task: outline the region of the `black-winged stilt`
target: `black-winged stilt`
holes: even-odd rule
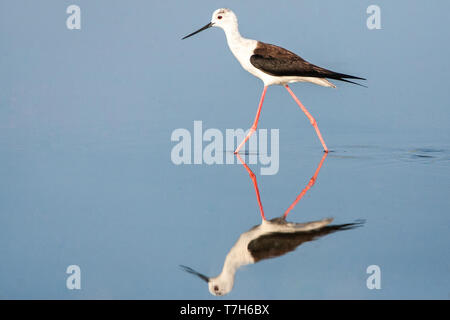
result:
[[[264,84],[264,88],[260,100],[256,116],[254,122],[245,138],[236,149],[234,153],[238,153],[245,143],[256,130],[264,99],[268,86],[273,85],[283,85],[306,115],[316,131],[318,137],[321,142],[325,152],[329,152],[321,134],[316,121],[291,90],[287,84],[297,82],[309,82],[327,87],[337,87],[326,79],[338,80],[361,85],[346,79],[353,79],[366,80],[366,79],[341,73],[334,72],[311,64],[292,52],[278,46],[244,38],[240,34],[238,28],[238,21],[236,16],[230,9],[218,9],[213,13],[211,22],[198,30],[182,38],[185,39],[211,27],[218,27],[223,29],[226,35],[227,41],[230,49],[245,70],[262,80]]]
[[[315,240],[326,235],[339,231],[349,230],[362,225],[363,222],[358,222],[336,225],[328,225],[334,220],[330,218],[317,221],[302,223],[286,222],[286,216],[315,182],[319,172],[327,155],[325,152],[313,176],[307,185],[301,192],[285,212],[283,216],[269,220],[266,220],[259,193],[256,177],[249,167],[245,163],[237,153],[237,156],[249,174],[253,183],[256,194],[262,220],[261,224],[254,227],[240,235],[238,240],[227,254],[221,273],[215,277],[209,277],[200,273],[189,267],[181,265],[183,270],[197,276],[204,281],[208,283],[208,288],[211,294],[218,296],[224,295],[228,293],[232,290],[236,271],[242,266],[255,263],[265,259],[278,257],[294,250],[303,243]]]

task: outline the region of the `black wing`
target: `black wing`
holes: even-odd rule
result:
[[[352,79],[367,80],[363,78],[340,73],[325,69],[312,64],[290,51],[275,45],[259,42],[250,59],[251,64],[265,73],[275,76],[296,76],[305,77],[328,78],[357,84],[359,84],[345,79]]]
[[[255,261],[255,263],[261,260],[278,257],[294,250],[300,245],[306,242],[312,241],[329,234],[339,231],[349,230],[362,225],[362,223],[360,222],[327,226],[319,229],[307,231],[301,231],[293,233],[270,233],[253,240],[249,243],[247,247]]]

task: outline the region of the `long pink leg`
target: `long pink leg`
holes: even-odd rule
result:
[[[256,194],[257,199],[260,210],[261,216],[263,220],[266,220],[264,213],[264,211],[260,197],[259,188],[258,190],[257,180],[255,175],[247,165],[242,159],[239,154],[236,154],[237,157],[242,164],[245,168],[249,174],[252,180]]]
[[[313,185],[314,185],[318,175],[325,160],[328,154],[329,153],[325,152],[313,176],[310,180],[306,186],[297,197],[294,201],[285,212],[283,216],[285,220],[286,218],[289,213],[297,204],[300,200]]]
[[[285,87],[299,106],[301,109],[303,111],[310,121],[316,132],[318,137],[320,140],[323,146],[324,150],[324,152],[328,153],[328,149],[323,139],[319,129],[317,125],[316,121],[295,95],[287,84]]]
[[[263,90],[259,104],[257,113],[253,124],[249,131],[249,132],[245,138],[240,144],[234,152],[236,155],[245,143],[256,130],[260,115],[262,106],[268,86],[265,86]]]

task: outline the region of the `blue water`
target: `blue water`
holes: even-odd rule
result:
[[[131,5],[123,1],[81,1],[82,30],[67,30],[65,11],[72,1],[3,1],[0,5],[0,257],[0,298],[121,299],[212,299],[204,283],[179,269],[182,263],[213,277],[220,272],[225,256],[240,235],[261,221],[252,182],[242,165],[173,165],[170,155],[175,143],[169,140],[174,129],[185,128],[192,133],[194,120],[202,120],[204,128],[249,128],[263,87],[260,81],[243,71],[228,50],[222,30],[212,29],[182,42],[178,39],[208,22],[212,11],[224,5],[216,1],[198,1],[194,4],[135,1]],[[333,216],[335,224],[365,220],[362,227],[325,236],[281,257],[240,268],[229,299],[268,299],[359,298],[364,299],[427,298],[449,299],[450,287],[449,221],[450,201],[449,91],[444,78],[450,69],[449,29],[444,25],[450,6],[447,2],[403,1],[378,1],[382,14],[382,30],[368,30],[366,25],[368,1],[349,1],[344,4],[329,0],[277,3],[262,1],[256,6],[235,1],[226,4],[238,14],[242,35],[284,46],[316,64],[338,71],[366,77],[368,89],[336,82],[338,90],[298,83],[290,86],[317,120],[330,152],[315,183],[289,215],[289,221],[304,222]],[[274,175],[260,175],[260,163],[249,167],[255,172],[267,218],[280,216],[310,180],[323,154],[320,143],[305,116],[282,87],[270,87],[261,113],[260,129],[279,129],[279,172]],[[66,289],[66,267],[77,264],[81,270],[81,290]],[[381,271],[381,289],[368,290],[366,268],[377,264]]]

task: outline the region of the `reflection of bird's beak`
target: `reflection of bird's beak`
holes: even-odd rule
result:
[[[207,283],[209,282],[209,278],[206,276],[200,273],[189,267],[182,265],[179,266],[185,271],[189,273],[193,274],[197,276],[201,279],[207,282]]]
[[[190,37],[196,34],[213,26],[213,23],[211,22],[209,23],[203,27],[196,31],[182,38],[182,40]]]

